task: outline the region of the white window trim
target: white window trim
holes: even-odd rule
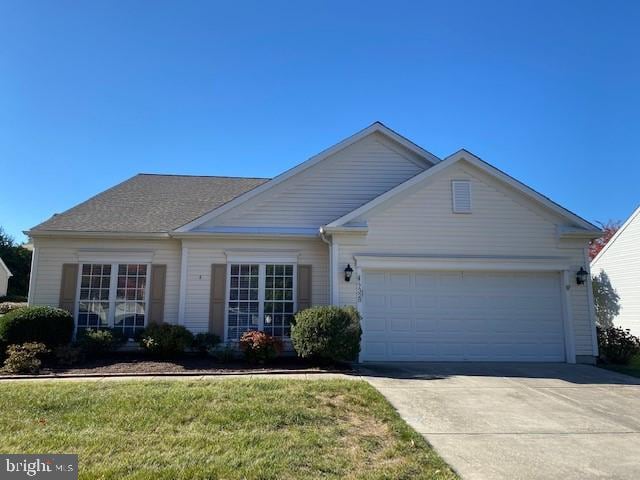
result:
[[[88,261],[79,263],[75,298],[74,313],[74,337],[77,335],[81,284],[82,276],[82,270],[84,265],[99,264],[105,265],[107,264],[111,265],[110,281],[109,288],[109,312],[107,320],[107,328],[115,328],[115,311],[117,284],[118,270],[118,265],[137,264],[144,264],[147,269],[146,273],[145,296],[145,314],[144,327],[148,326],[149,303],[149,299],[151,276],[151,263],[130,261],[124,260],[114,262],[101,262],[97,260]]]
[[[293,265],[292,291],[293,301],[293,312],[297,312],[297,266],[298,268],[297,255],[294,257],[275,257],[265,259],[264,255],[257,261],[255,257],[247,256],[233,256],[227,255],[225,295],[224,322],[224,343],[237,342],[235,339],[229,339],[228,332],[229,327],[228,322],[230,295],[231,264],[247,264],[258,265],[259,269],[258,282],[258,323],[257,330],[263,331],[264,327],[264,309],[265,293],[266,271],[266,265]],[[284,337],[281,339],[285,344],[290,341],[290,337]],[[286,258],[290,261],[278,261]]]

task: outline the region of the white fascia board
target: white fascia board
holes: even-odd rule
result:
[[[6,271],[8,277],[12,277],[13,275],[2,259],[0,257],[0,267]]]
[[[561,271],[571,269],[571,259],[563,257],[497,257],[449,256],[393,255],[355,254],[356,265],[361,268],[383,270],[393,269],[406,270],[434,270],[457,271]]]
[[[465,150],[460,150],[429,169],[413,177],[355,210],[329,223],[326,227],[339,227],[357,218],[381,204],[391,199],[400,193],[431,178],[460,161],[465,161],[524,195],[530,199],[536,201],[572,223],[587,231],[593,232],[595,234],[601,232],[596,226],[557,204],[524,184],[518,181],[469,152]]]
[[[298,260],[300,252],[296,250],[266,250],[254,251],[238,249],[239,250],[229,249],[224,251],[228,262],[229,263],[255,263],[294,264],[298,263]]]
[[[257,187],[235,198],[221,206],[174,230],[180,233],[189,231],[226,212],[285,181],[297,174],[302,172],[353,144],[365,137],[376,132],[383,134],[425,159],[425,164],[439,164],[440,159],[387,127],[379,122],[375,123],[314,156]]]
[[[306,227],[252,227],[230,226],[218,226],[206,228],[196,229],[187,232],[182,232],[185,234],[211,233],[216,234],[248,234],[246,235],[259,234],[288,235],[317,236],[318,232],[318,228],[314,226]]]
[[[596,256],[591,262],[592,266],[601,258],[608,249],[617,239],[623,232],[634,220],[634,219],[640,215],[640,205],[631,215],[613,236]]]

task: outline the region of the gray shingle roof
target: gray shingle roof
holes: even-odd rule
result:
[[[123,182],[62,213],[55,215],[48,220],[34,227],[31,231],[123,232],[148,233],[164,233],[175,229],[228,202],[234,198],[268,181],[262,178],[215,177],[171,175],[139,174]]]

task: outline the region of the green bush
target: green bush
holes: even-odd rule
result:
[[[282,345],[280,341],[266,333],[252,330],[244,333],[240,340],[240,346],[245,355],[245,359],[251,363],[257,363],[264,364],[276,358],[282,350]]]
[[[54,357],[57,365],[67,367],[77,364],[84,360],[84,351],[79,345],[75,344],[69,344],[56,347],[54,351]]]
[[[7,357],[4,362],[3,372],[11,374],[38,374],[42,363],[39,357],[50,352],[45,344],[36,342],[29,342],[22,344],[13,344],[8,347],[6,351]]]
[[[0,303],[8,302],[15,303],[26,303],[28,300],[26,296],[18,295],[6,295],[4,296],[0,296]]]
[[[78,345],[86,355],[96,357],[116,351],[126,340],[121,331],[108,329],[87,329],[78,333],[77,338]]]
[[[179,325],[165,324],[152,324],[145,329],[142,334],[140,344],[147,352],[153,355],[165,357],[178,355],[184,353],[184,351],[192,345],[193,341],[193,336],[191,332],[184,327]]]
[[[340,362],[357,360],[360,350],[361,330],[359,313],[354,307],[317,306],[307,309],[297,313],[292,328],[291,338],[293,346],[299,356],[303,358],[308,358],[321,361]]]
[[[73,334],[74,324],[71,314],[64,310],[57,308],[45,306],[19,308],[10,312],[0,318],[0,342],[5,345],[20,344],[31,342],[38,342],[43,343],[50,348],[69,343]]]
[[[20,303],[12,302],[4,302],[0,303],[0,314],[5,314],[9,312],[17,309],[26,307],[27,305],[26,303],[18,302]]]
[[[629,330],[625,330],[621,328],[613,327],[602,328],[598,326],[597,331],[600,358],[606,362],[625,365],[629,363],[634,356],[640,352],[640,339],[631,334]]]
[[[199,333],[194,336],[192,345],[192,349],[201,355],[205,355],[220,343],[220,336],[210,333]]]

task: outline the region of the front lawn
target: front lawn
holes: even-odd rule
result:
[[[636,355],[631,361],[628,365],[604,364],[600,365],[601,367],[621,373],[629,375],[640,378],[640,355]]]
[[[3,453],[79,453],[81,478],[192,479],[284,479],[319,478],[405,479],[457,478],[454,474],[421,437],[403,422],[395,411],[377,391],[365,382],[344,380],[246,380],[225,379],[206,381],[66,382],[16,382],[0,384],[0,435]]]

